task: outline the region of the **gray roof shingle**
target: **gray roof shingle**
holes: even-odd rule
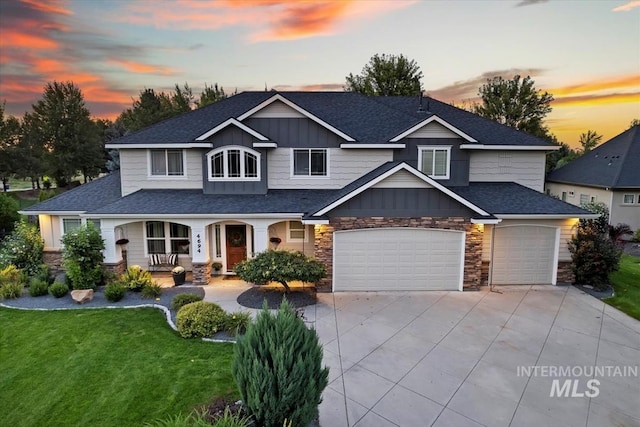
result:
[[[449,189],[484,210],[494,215],[574,215],[579,216],[591,213],[583,209],[513,182],[472,182],[466,187],[449,187]]]
[[[381,97],[367,96],[353,92],[273,92],[243,92],[226,99],[158,123],[110,142],[112,144],[181,143],[192,142],[198,137],[230,118],[236,118],[275,95],[279,94],[332,126],[362,143],[384,143],[434,114],[476,139],[479,143],[493,145],[553,146],[550,142],[532,136],[428,97],[422,100],[423,111],[419,112],[419,97]]]
[[[83,212],[92,210],[116,201],[121,198],[120,172],[117,171],[110,174],[60,194],[52,198],[22,210],[26,212]]]
[[[635,188],[640,188],[640,125],[636,125],[562,167],[549,173],[546,181],[616,189]]]

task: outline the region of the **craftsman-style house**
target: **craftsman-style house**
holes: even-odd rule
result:
[[[106,146],[120,150],[121,170],[27,209],[25,213],[38,215],[49,263],[60,263],[61,235],[89,221],[98,225],[105,241],[105,266],[121,272],[126,264],[146,265],[157,263],[157,255],[177,254],[176,262],[192,272],[194,283],[208,283],[213,262],[221,262],[224,274],[231,274],[236,263],[268,248],[299,250],[326,263],[329,275],[318,286],[319,290],[462,290],[464,285],[495,284],[554,284],[571,280],[571,266],[567,243],[578,218],[590,215],[584,210],[544,194],[545,155],[557,147],[545,141],[430,98],[406,97],[370,97],[350,92],[245,92],[117,139]]]

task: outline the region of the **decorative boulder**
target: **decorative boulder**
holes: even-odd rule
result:
[[[88,289],[84,290],[75,290],[71,291],[71,296],[73,300],[80,304],[82,304],[88,302],[92,300],[94,296],[94,291],[91,289]]]

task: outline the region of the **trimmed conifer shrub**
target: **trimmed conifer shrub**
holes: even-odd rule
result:
[[[309,330],[284,298],[277,314],[271,314],[265,305],[254,322],[250,324],[244,337],[239,338],[235,348],[232,372],[244,403],[249,412],[254,418],[257,425],[268,427],[281,427],[286,420],[297,426],[307,426],[318,414],[318,406],[321,402],[321,395],[328,382],[328,368],[322,366],[322,351],[317,334],[313,329]]]

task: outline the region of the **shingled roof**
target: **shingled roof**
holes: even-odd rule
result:
[[[238,117],[276,95],[281,96],[361,143],[384,143],[414,126],[435,115],[477,140],[479,144],[495,145],[554,146],[549,142],[428,97],[420,101],[419,97],[381,97],[367,96],[353,92],[243,92],[226,99],[163,121],[110,142],[112,144],[184,143],[193,142],[200,136],[229,119]]]
[[[631,189],[640,188],[640,125],[636,125],[564,166],[551,172],[547,177],[547,181],[551,182],[564,183],[614,189]]]
[[[22,210],[23,212],[33,214],[41,212],[58,212],[62,213],[67,212],[86,212],[114,202],[121,198],[121,193],[120,170],[60,194],[52,198]]]

